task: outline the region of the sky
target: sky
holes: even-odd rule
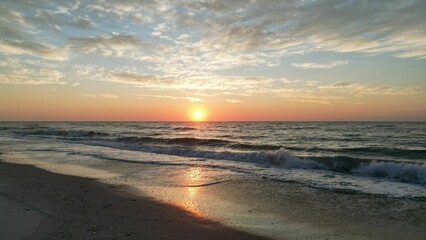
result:
[[[0,4],[0,120],[7,121],[23,120],[70,121],[180,121],[193,120],[194,111],[202,112],[203,120],[216,121],[350,121],[414,120],[426,121],[426,0],[340,0],[231,0],[123,0],[117,1],[83,0],[2,0]]]

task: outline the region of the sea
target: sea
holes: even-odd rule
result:
[[[59,152],[76,157],[89,157],[106,162],[117,161],[126,163],[152,165],[171,168],[183,166],[196,167],[210,173],[200,184],[210,184],[228,180],[238,176],[286,182],[294,182],[314,188],[326,190],[409,198],[426,197],[426,122],[421,122],[0,122],[0,139],[14,139],[16,144],[0,144],[0,152],[24,151],[29,152]]]

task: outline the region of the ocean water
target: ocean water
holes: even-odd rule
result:
[[[89,156],[107,161],[115,161],[163,166],[168,167],[191,166],[214,172],[198,184],[207,184],[228,180],[235,176],[243,176],[280,181],[296,182],[317,188],[338,191],[349,191],[355,193],[376,194],[394,197],[426,197],[426,123],[418,122],[15,122],[1,122],[0,127],[0,136],[35,143],[16,146],[0,146],[0,151],[36,151],[65,152],[71,156]],[[146,153],[153,153],[155,157],[146,157]]]

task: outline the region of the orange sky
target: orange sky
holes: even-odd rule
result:
[[[208,102],[194,103],[179,99],[175,100],[171,99],[149,97],[138,99],[132,96],[116,98],[85,97],[75,96],[75,93],[58,90],[52,91],[41,87],[41,89],[31,88],[24,91],[14,92],[4,88],[0,89],[1,96],[0,109],[2,120],[67,120],[76,121],[80,120],[99,121],[182,121],[193,120],[193,113],[199,109],[203,112],[204,120],[213,121],[303,121],[330,120],[422,120],[424,116],[415,114],[422,114],[415,111],[404,112],[400,109],[424,109],[423,96],[397,98],[393,96],[368,98],[368,103],[357,103],[323,104],[298,102],[277,98],[250,98],[240,103],[230,103],[214,99]]]

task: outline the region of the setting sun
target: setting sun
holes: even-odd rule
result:
[[[195,111],[193,115],[194,119],[194,120],[199,121],[203,120],[203,112],[199,110],[198,110],[196,111]]]

